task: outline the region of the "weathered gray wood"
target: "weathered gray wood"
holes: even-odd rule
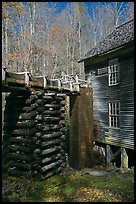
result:
[[[23,107],[22,110],[24,112],[31,112],[31,111],[36,109],[38,106],[38,104],[34,103],[33,105],[32,103],[30,107]]]
[[[97,76],[97,72],[99,68],[100,70],[104,67],[108,67],[108,65],[109,61],[104,56],[104,61],[99,63],[96,63],[92,65],[90,60],[87,68],[87,65],[85,65],[85,69],[87,69],[91,74],[91,71],[95,70],[96,72],[94,76],[92,76],[93,99],[94,109],[94,119],[96,119],[97,123],[99,123],[101,127],[101,131],[99,134],[100,138],[99,141],[103,140],[103,136],[105,132],[109,132],[109,130],[112,134],[112,137],[111,134],[106,134],[106,139],[107,137],[108,141],[112,143],[112,145],[122,146],[124,147],[133,149],[134,145],[134,122],[133,124],[134,118],[134,110],[133,112],[134,104],[134,62],[133,58],[132,53],[126,54],[127,55],[122,55],[122,51],[119,51],[118,55],[119,65],[119,85],[112,86],[108,87],[108,74],[103,76]],[[109,122],[108,105],[109,101],[114,101],[119,99],[120,103],[120,132],[117,134],[115,129],[110,130],[109,126]],[[128,67],[127,71],[124,67]],[[132,134],[132,137],[128,136]],[[128,125],[129,127],[129,133],[128,130]]]
[[[67,127],[62,127],[61,126],[60,131],[65,133],[67,129],[65,128]]]
[[[33,119],[37,114],[37,112],[35,111],[33,111],[29,113],[24,113],[20,114],[19,118],[18,119],[22,120],[26,120]]]
[[[34,101],[39,98],[38,97],[37,95],[31,95],[30,98],[33,102]]]
[[[56,166],[58,166],[62,161],[60,159],[59,161],[52,163],[41,168],[41,171],[44,172],[52,168],[56,168]]]
[[[43,113],[44,112],[44,108],[43,107],[39,107],[35,110],[39,113]]]
[[[39,98],[43,98],[44,94],[44,91],[40,90],[42,91],[36,91],[36,93],[35,93],[38,97]]]
[[[53,131],[56,130],[56,131],[60,129],[61,126],[57,124],[57,125],[52,124],[49,124],[45,125],[45,126],[43,130],[43,132]]]
[[[107,165],[110,165],[111,157],[111,152],[110,145],[106,145],[106,159]]]
[[[65,168],[66,168],[66,163],[62,162],[60,166],[60,167]]]
[[[60,125],[64,126],[65,124],[65,120],[63,120],[61,119],[59,123]]]
[[[44,96],[50,96],[55,97],[56,95],[56,93],[54,92],[49,92],[44,94],[46,95]]]
[[[111,155],[110,161],[111,161],[120,153],[121,149],[118,149],[115,153]]]
[[[65,117],[65,113],[61,113],[61,119],[64,119]]]
[[[54,100],[51,101],[51,104],[60,104],[60,102],[54,99]]]
[[[30,162],[31,161],[31,157],[27,155],[23,155],[15,153],[9,153],[8,158],[11,159],[15,160],[26,161]]]
[[[54,117],[44,116],[43,119],[44,122],[49,123],[58,123],[60,121],[60,117]]]
[[[36,132],[35,134],[36,138],[41,138],[41,137],[43,134],[43,132]]]
[[[55,98],[55,100],[61,101],[64,100],[64,97],[59,96],[61,97],[59,97],[58,94]]]
[[[43,112],[45,113],[43,114],[53,116],[57,116],[61,114],[61,111],[59,110],[54,111],[56,110],[47,110]]]
[[[43,126],[42,124],[38,123],[37,123],[35,127],[36,127],[37,130],[36,131],[42,130],[40,131],[42,131],[44,127]]]
[[[40,140],[38,140],[34,143],[37,145],[41,145],[42,141]]]
[[[128,156],[126,151],[125,148],[121,148],[121,168],[128,168]]]
[[[51,108],[56,109],[57,109],[57,110],[61,108],[61,105],[59,104],[46,104],[43,106],[47,109]]]
[[[44,180],[52,176],[57,174],[60,173],[64,169],[61,167],[56,168],[56,170],[53,170],[52,171],[48,173],[46,172],[45,175],[43,174],[41,175],[41,180]],[[44,172],[43,173],[44,173]]]
[[[41,115],[37,114],[35,118],[35,119],[39,121],[43,120],[43,115]]]
[[[65,101],[61,101],[60,104],[64,106],[65,106],[66,101],[65,103]]]
[[[42,136],[42,140],[50,138],[54,138],[59,137],[62,135],[62,132],[54,132],[50,134],[45,134]]]
[[[44,95],[42,98],[47,101],[52,101],[53,97],[52,96]]]
[[[30,105],[32,106],[30,106],[32,110],[36,109],[38,106],[38,104],[34,103],[32,104]]]
[[[66,153],[64,149],[63,150],[61,146],[60,151],[61,152],[59,153],[64,154]]]
[[[29,100],[28,98],[25,102],[26,105],[31,105],[35,100],[29,98]]]
[[[40,149],[35,149],[33,152],[37,154],[40,154],[42,150]]]
[[[66,135],[62,134],[64,135],[61,135],[60,139],[65,141],[66,139]]]
[[[28,152],[30,154],[31,149],[30,148],[30,147],[19,146],[13,145],[9,145],[8,148],[9,151],[15,151],[13,152],[18,151],[19,151],[23,152],[27,154]]]
[[[60,146],[64,149],[66,149],[66,143],[64,142],[60,142]]]
[[[34,160],[32,163],[31,161],[31,165],[32,169],[39,169],[40,166],[38,162],[37,164]]]
[[[49,157],[47,157],[41,160],[41,163],[42,165],[55,160],[60,159],[61,155],[59,152],[58,154],[52,155]]]
[[[11,133],[12,136],[18,136],[16,135],[21,136],[29,136],[33,134],[34,134],[34,133],[36,130],[36,128],[34,128],[30,130],[23,130],[21,129],[13,130]]]
[[[32,155],[33,157],[33,161],[34,159],[35,163],[38,163],[39,164],[41,160],[41,156],[36,154],[37,153],[33,153]]]
[[[16,123],[16,127],[19,128],[31,128],[35,126],[36,122],[33,120],[26,120],[24,121],[19,121]]]
[[[60,150],[62,148],[59,146],[56,147],[48,149],[42,151],[42,155],[45,156],[47,154],[55,152]]]
[[[30,140],[23,138],[22,137],[18,138],[10,137],[9,140],[10,143],[15,144],[20,144],[28,146],[30,146],[31,142]]]
[[[65,107],[61,107],[60,111],[61,109],[61,112],[65,112]]]
[[[45,105],[44,104],[44,100],[40,99],[38,99],[34,102],[41,106]]]
[[[52,145],[60,143],[60,140],[58,139],[53,140],[53,139],[50,141],[42,142],[41,148],[46,147],[50,145]]]
[[[32,142],[35,142],[36,143],[38,139],[36,136],[33,136],[32,138]]]
[[[66,154],[61,154],[61,159],[64,161],[62,162],[66,162]]]

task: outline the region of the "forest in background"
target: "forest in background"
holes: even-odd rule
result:
[[[115,27],[133,18],[134,18],[134,2],[69,2],[65,7],[58,11],[57,7],[60,2],[2,2],[2,67],[6,67],[12,72],[17,72],[28,71],[33,75],[42,75],[54,78],[56,75],[60,75],[62,71],[66,74],[70,75],[77,74],[82,78],[84,78],[84,72],[83,63],[78,63],[78,60],[94,47],[97,43],[103,39],[116,28]]]

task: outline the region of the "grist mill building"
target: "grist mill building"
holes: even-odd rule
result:
[[[97,44],[93,49],[86,54],[84,58],[80,59],[79,62],[84,62],[85,73],[86,75],[86,79],[90,81],[93,92],[93,132],[95,140],[95,144],[102,148],[105,152],[106,158],[108,163],[115,162],[117,166],[125,167],[132,166],[134,161],[134,94],[134,19],[133,19],[119,26],[102,41]]]

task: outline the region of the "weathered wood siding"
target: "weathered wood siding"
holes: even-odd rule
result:
[[[134,148],[134,66],[133,57],[129,55],[125,55],[124,57],[120,55],[121,56],[117,56],[119,61],[120,79],[119,84],[114,86],[108,86],[108,65],[109,61],[107,59],[102,62],[97,63],[93,64],[85,64],[85,70],[87,79],[91,76],[91,80],[93,91],[93,103],[94,125],[94,135],[97,140],[103,141],[110,144],[132,149]],[[120,100],[120,129],[109,128],[109,103],[116,100]],[[109,58],[110,61],[113,58]]]

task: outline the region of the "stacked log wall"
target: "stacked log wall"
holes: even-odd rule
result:
[[[31,136],[33,133],[34,121],[33,117],[34,118],[36,113],[33,111],[27,111],[24,109],[28,108],[29,102],[32,100],[28,98],[31,96],[28,94],[21,94],[11,93],[10,95],[6,97],[6,101],[4,122],[4,127],[3,148],[3,172],[7,172],[9,175],[16,176],[30,177],[31,173]]]
[[[21,176],[29,178],[29,177],[36,176],[43,179],[60,172],[66,167],[66,146],[65,123],[65,95],[51,92],[45,93],[42,91],[36,91],[29,94],[15,94],[11,93],[6,99],[5,115],[4,120],[5,123],[4,128],[3,153],[3,172],[7,172],[9,175],[16,176]]]
[[[43,132],[41,140],[42,140],[41,147],[42,150],[41,155],[41,177],[44,178],[52,175],[62,171],[65,166],[65,161],[66,163],[65,156],[65,150],[64,145],[65,147],[65,140],[63,143],[63,137],[65,137],[65,128],[64,130],[65,123],[64,119],[65,105],[65,96],[63,95],[52,93],[45,93],[43,97],[44,101],[43,123]]]

